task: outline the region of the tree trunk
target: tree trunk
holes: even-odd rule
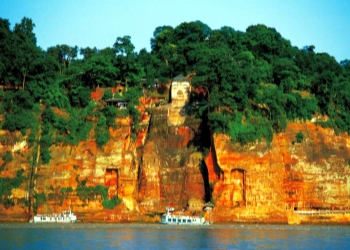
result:
[[[27,75],[26,69],[23,73],[22,87],[23,91],[24,89],[26,77],[26,73]]]

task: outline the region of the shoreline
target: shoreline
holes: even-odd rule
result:
[[[299,224],[288,224],[288,222],[267,221],[265,222],[260,221],[254,222],[251,221],[247,222],[242,221],[236,222],[216,222],[207,226],[226,226],[249,225],[271,225],[294,226],[350,226],[350,222],[346,221],[334,222],[320,222],[322,221],[314,222],[303,222]],[[164,225],[159,222],[148,222],[144,221],[126,222],[115,222],[111,221],[107,222],[102,220],[98,220],[80,221],[72,223],[49,223],[51,222],[45,223],[31,223],[25,220],[0,220],[0,224],[4,225],[5,224],[19,224],[42,225],[70,225],[87,224],[91,224],[91,225],[95,224],[118,225],[161,225],[167,227],[170,225]],[[204,227],[206,226],[185,225],[180,226],[183,227]],[[178,228],[178,225],[174,226]]]

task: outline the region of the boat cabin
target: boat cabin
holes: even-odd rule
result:
[[[166,209],[166,213],[162,215],[162,218],[161,223],[164,224],[186,225],[205,225],[209,224],[209,223],[202,214],[200,215],[190,215],[183,213],[185,212],[174,213],[174,208],[172,207],[167,207]]]

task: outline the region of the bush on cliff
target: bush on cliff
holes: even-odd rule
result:
[[[47,201],[46,196],[44,192],[38,193],[36,191],[34,195],[35,201],[33,205],[34,214],[37,214],[37,211],[39,206],[44,204]]]
[[[77,194],[83,202],[85,202],[89,199],[91,200],[95,200],[98,198],[102,200],[107,199],[108,193],[108,187],[102,186],[103,185],[91,186],[86,186],[86,184],[87,180],[85,180],[79,181],[79,177],[78,175],[76,179],[78,183],[77,189],[76,190]]]
[[[11,162],[13,159],[13,157],[11,151],[6,151],[6,153],[2,156],[2,160],[4,161],[2,165],[0,167],[0,171],[2,171],[7,163]]]
[[[113,209],[118,205],[120,204],[122,200],[120,199],[116,196],[115,196],[111,199],[106,199],[102,201],[102,204],[104,208],[109,209]]]
[[[16,171],[16,176],[12,178],[7,177],[3,178],[0,178],[0,196],[1,198],[0,203],[4,204],[6,206],[13,205],[13,201],[12,198],[10,198],[12,194],[12,189],[20,187],[22,183],[27,179],[25,178],[27,177],[23,176],[24,171],[23,169]]]
[[[295,136],[297,144],[298,143],[299,143],[303,140],[304,136],[305,135],[301,132],[303,131],[299,131]]]
[[[105,116],[102,115],[99,119],[96,126],[95,131],[95,136],[96,142],[99,148],[102,148],[109,140],[110,136],[107,124],[107,120]]]

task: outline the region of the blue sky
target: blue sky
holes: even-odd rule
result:
[[[164,25],[175,27],[183,22],[187,22],[199,20],[206,24],[213,29],[218,29],[225,25],[244,32],[249,25],[262,24],[274,28],[285,38],[291,41],[292,45],[301,48],[306,45],[315,45],[315,52],[326,52],[335,57],[339,61],[350,58],[350,0],[215,0],[178,0],[174,1],[166,0],[16,0],[0,0],[0,17],[10,20],[11,28],[15,23],[19,23],[24,16],[32,19],[36,26],[34,30],[37,38],[37,44],[44,49],[59,44],[82,47],[96,47],[100,49],[112,46],[118,36],[130,35],[137,52],[144,47],[150,52],[150,40],[156,27]]]

